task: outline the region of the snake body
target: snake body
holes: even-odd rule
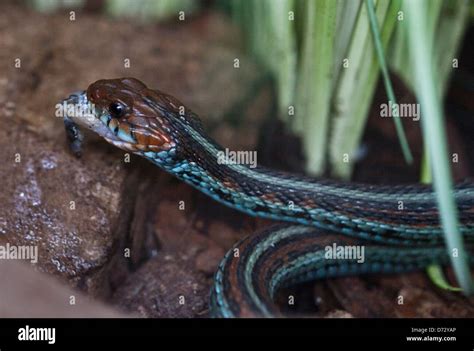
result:
[[[212,315],[225,317],[246,316],[271,316],[280,314],[273,301],[279,288],[304,281],[335,276],[381,272],[394,273],[423,268],[432,263],[444,264],[450,260],[443,243],[443,232],[439,222],[435,194],[430,186],[419,185],[381,186],[317,179],[280,172],[258,166],[253,168],[248,165],[221,161],[220,156],[224,149],[206,134],[198,116],[175,98],[158,90],[152,90],[135,78],[100,80],[90,85],[86,91],[75,93],[64,102],[79,105],[91,112],[86,116],[63,116],[71,149],[78,155],[81,151],[82,135],[76,125],[88,127],[115,146],[143,157],[214,199],[230,207],[254,216],[288,222],[288,226],[276,226],[245,238],[227,253],[218,268],[211,294]],[[474,183],[470,180],[455,185],[454,194],[459,213],[460,229],[470,251],[474,240]],[[363,264],[354,259],[332,259],[327,257],[328,247],[365,247],[365,258]]]

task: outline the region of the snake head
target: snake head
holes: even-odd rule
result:
[[[161,114],[159,109],[152,105],[153,100],[149,96],[152,91],[144,84],[135,78],[120,78],[122,79],[100,80],[90,85],[86,92],[87,99],[94,107],[96,119],[101,122],[101,126],[95,130],[110,143],[124,150],[138,153],[167,151],[171,149],[176,145],[172,138],[170,124]]]
[[[148,89],[146,85],[134,78],[119,78],[121,79],[100,80],[91,84],[86,91],[76,92],[63,102],[69,105],[78,106],[80,111],[89,111],[74,116],[67,113],[63,116],[71,147],[74,153],[80,154],[80,145],[82,137],[76,125],[85,127],[97,133],[110,143],[126,151],[130,151],[144,156],[148,156],[162,152],[170,152],[175,150],[179,137],[177,122],[180,123],[180,111],[183,105],[173,97],[155,90]]]

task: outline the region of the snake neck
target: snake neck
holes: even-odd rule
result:
[[[264,167],[232,162],[222,162],[222,153],[226,151],[214,141],[205,135],[201,128],[196,129],[189,125],[183,125],[183,129],[189,142],[181,145],[175,150],[153,154],[145,155],[150,161],[214,199],[230,207],[254,216],[297,223],[335,231],[361,238],[389,244],[437,244],[442,241],[442,231],[439,221],[435,195],[431,187],[417,184],[396,186],[372,185],[341,182],[329,180],[320,180],[271,170]],[[474,233],[474,183],[466,181],[455,186],[454,194],[458,207],[462,233],[472,237]]]

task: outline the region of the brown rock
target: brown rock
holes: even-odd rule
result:
[[[37,135],[24,130],[19,123],[14,123],[0,131],[0,157],[4,160],[0,172],[2,187],[0,194],[0,245],[32,245],[38,247],[38,261],[36,265],[38,269],[58,276],[94,295],[104,295],[108,291],[104,279],[104,269],[114,253],[113,249],[118,240],[113,236],[114,227],[118,222],[122,197],[120,188],[125,176],[117,165],[92,157],[79,160],[70,155],[65,148],[43,140]]]

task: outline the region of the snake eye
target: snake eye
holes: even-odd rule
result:
[[[109,112],[113,118],[119,118],[123,115],[125,111],[125,107],[120,103],[116,102],[114,102],[109,105]]]

